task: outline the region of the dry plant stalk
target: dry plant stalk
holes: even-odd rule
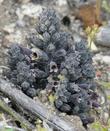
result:
[[[97,20],[101,21],[101,16],[100,18],[101,12],[101,6],[102,0],[96,0],[96,14]]]

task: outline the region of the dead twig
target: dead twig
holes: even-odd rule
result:
[[[34,126],[31,124],[25,119],[23,119],[25,118],[21,116],[10,107],[7,105],[9,104],[7,104],[2,100],[0,98],[0,108],[7,113],[13,117],[13,118],[21,123],[21,126],[28,130],[34,129]]]

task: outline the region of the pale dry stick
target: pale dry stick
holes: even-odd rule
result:
[[[101,6],[102,0],[96,0],[96,14],[97,20],[101,21],[101,17],[100,19],[101,13]]]
[[[0,67],[2,69],[9,69],[9,67],[2,65]]]
[[[10,107],[7,105],[9,104],[7,104],[2,100],[0,98],[0,109],[1,109],[10,115],[16,120],[20,122],[22,126],[29,130],[34,129],[34,126],[31,124],[25,119],[23,119],[25,118],[21,116]]]

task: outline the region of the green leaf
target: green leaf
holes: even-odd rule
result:
[[[97,121],[92,124],[91,125],[92,130],[93,128],[93,131],[109,131],[109,126],[104,126],[101,122]]]
[[[103,131],[108,131],[108,128],[103,127],[102,130]]]
[[[106,99],[110,100],[110,95],[106,97],[108,98]]]
[[[55,95],[51,94],[48,96],[48,98],[50,103],[53,104],[56,98],[55,99]]]
[[[4,128],[3,131],[14,131],[14,129],[10,128]]]
[[[98,83],[103,84],[101,85],[108,89],[110,89],[110,82],[102,82],[102,81]]]

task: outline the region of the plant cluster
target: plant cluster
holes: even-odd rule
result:
[[[68,114],[74,114],[80,116],[81,120],[82,120],[84,125],[93,122],[93,118],[89,114],[91,108],[98,106],[97,101],[97,95],[95,91],[95,84],[93,78],[95,77],[95,73],[94,69],[92,65],[92,56],[90,52],[86,46],[86,40],[82,38],[82,41],[75,43],[71,34],[60,29],[60,21],[55,11],[51,9],[44,9],[42,13],[39,18],[39,23],[36,29],[38,34],[39,35],[31,35],[29,39],[30,48],[26,48],[21,46],[17,44],[13,44],[10,48],[8,53],[9,55],[8,62],[10,69],[9,73],[7,73],[7,77],[19,88],[26,94],[32,98],[37,95],[38,90],[46,89],[48,93],[54,92],[56,96],[55,105],[57,109]],[[32,46],[35,48],[31,48]]]

